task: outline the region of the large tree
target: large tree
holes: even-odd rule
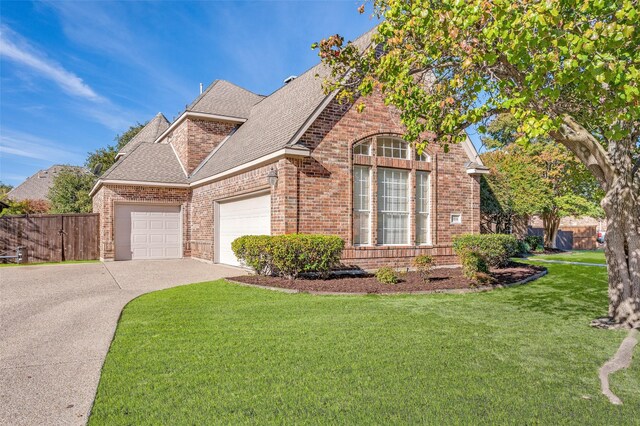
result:
[[[51,204],[50,213],[84,213],[92,211],[92,201],[89,194],[95,182],[95,177],[90,173],[84,170],[75,168],[62,169],[54,178],[53,184],[49,191],[48,197]]]
[[[484,164],[490,168],[490,174],[482,177],[480,184],[481,196],[481,212],[483,221],[484,231],[491,230],[491,232],[504,233],[512,232],[520,236],[526,235],[528,221],[532,215],[540,213],[545,207],[550,195],[549,187],[539,177],[542,171],[536,164],[532,163],[526,154],[520,150],[512,150],[496,149],[481,155]]]
[[[383,93],[386,102],[398,108],[406,128],[406,138],[421,147],[434,141],[445,146],[461,140],[464,129],[497,114],[508,112],[522,123],[518,129],[522,140],[546,136],[565,146],[594,174],[605,193],[602,205],[607,217],[606,254],[609,271],[609,316],[611,324],[640,327],[640,30],[637,25],[640,14],[637,0],[565,0],[561,1],[507,0],[373,0],[373,13],[383,18],[372,38],[376,47],[361,54],[354,45],[335,35],[316,44],[322,59],[332,70],[324,85],[327,91],[339,90],[338,98],[352,101],[377,89]]]
[[[108,145],[103,148],[99,148],[94,151],[89,153],[84,165],[91,171],[100,171],[99,174],[105,171],[115,163],[117,153],[134,137],[144,128],[145,124],[136,123],[136,124],[129,127],[124,133],[116,135],[114,139],[115,145]],[[98,170],[97,166],[100,166]]]
[[[492,151],[483,154],[483,160],[495,172],[486,177],[486,182],[492,187],[503,189],[495,192],[513,201],[515,214],[539,214],[543,221],[545,247],[556,248],[556,241],[561,218],[568,216],[584,216],[603,217],[603,212],[599,205],[604,195],[596,180],[583,164],[565,147],[546,137],[540,137],[520,144],[516,143],[519,124],[511,114],[500,114],[486,126],[487,134],[482,140],[484,145]]]

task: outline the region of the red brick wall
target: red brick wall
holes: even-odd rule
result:
[[[191,207],[191,256],[210,261],[215,259],[215,245],[214,230],[215,225],[214,202],[223,199],[267,190],[271,190],[271,233],[275,235],[284,233],[284,195],[285,186],[279,183],[273,190],[269,185],[267,175],[273,167],[283,170],[287,169],[286,160],[282,160],[278,163],[268,164],[247,172],[226,178],[207,185],[193,188]]]
[[[218,121],[202,120],[187,118],[176,128],[168,138],[168,140],[173,146],[183,166],[190,175],[201,163],[218,145],[222,141],[227,137],[236,126],[236,124]]]
[[[145,187],[124,185],[103,185],[93,198],[93,211],[100,214],[100,258],[106,260],[113,260],[115,256],[114,223],[115,207],[117,203],[148,203],[174,205],[182,206],[183,224],[183,255],[186,257],[190,256],[190,248],[189,244],[190,238],[190,220],[189,209],[190,193],[189,189],[179,188]]]
[[[479,181],[467,174],[463,163],[470,160],[460,145],[452,145],[448,154],[437,146],[430,146],[427,151],[433,160],[429,163],[385,158],[374,159],[358,156],[356,163],[369,164],[375,163],[379,166],[411,169],[413,187],[410,210],[415,212],[415,169],[431,171],[431,228],[432,246],[383,247],[379,246],[357,247],[352,245],[352,162],[351,150],[354,143],[376,134],[401,134],[403,130],[397,112],[383,104],[381,96],[375,95],[361,100],[367,105],[363,113],[359,113],[349,106],[332,102],[302,137],[301,143],[313,150],[311,158],[302,160],[298,169],[292,176],[287,175],[287,185],[293,187],[299,195],[297,215],[293,211],[287,218],[286,223],[297,223],[297,232],[335,234],[345,239],[347,246],[343,258],[345,263],[367,268],[374,268],[384,265],[399,267],[410,266],[413,257],[419,254],[431,254],[437,257],[437,263],[442,265],[459,263],[457,257],[452,253],[451,246],[453,236],[470,232],[479,232]],[[462,213],[462,225],[450,225],[450,213]],[[376,206],[376,167],[374,164],[372,182],[375,187],[372,191],[373,205]],[[376,241],[376,212],[374,207],[372,214],[372,237]],[[415,240],[415,224],[412,213],[412,228],[410,242]]]

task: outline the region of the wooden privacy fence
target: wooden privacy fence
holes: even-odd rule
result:
[[[593,250],[598,248],[597,240],[597,233],[596,226],[578,226],[572,227],[566,226],[560,228],[556,240],[557,248],[564,250]],[[543,236],[543,228],[529,228],[529,234]]]
[[[42,215],[8,216],[0,218],[0,254],[15,253],[16,248],[21,246],[25,248],[27,262],[56,262],[68,260],[93,260],[99,258],[99,214],[61,214],[59,215]]]

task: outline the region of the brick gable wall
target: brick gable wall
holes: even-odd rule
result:
[[[375,135],[401,134],[403,130],[397,111],[385,105],[380,95],[376,94],[361,100],[366,106],[364,112],[359,113],[351,106],[332,101],[301,138],[301,143],[312,149],[312,157],[299,162],[297,173],[287,181],[287,185],[295,186],[298,197],[298,212],[295,218],[298,232],[334,234],[342,237],[347,245],[343,257],[344,262],[366,268],[376,268],[383,265],[398,267],[410,266],[413,258],[419,254],[430,254],[436,256],[439,265],[459,263],[451,248],[453,237],[462,233],[479,232],[479,181],[467,174],[463,163],[469,160],[461,145],[452,145],[448,154],[437,146],[430,146],[427,151],[433,161],[428,163],[405,160],[359,156],[354,160],[359,164],[371,164],[375,161],[378,166],[410,169],[413,177],[416,170],[430,171],[431,185],[431,226],[432,246],[377,246],[357,247],[352,244],[352,170],[354,162],[351,155],[353,143]],[[463,223],[459,225],[450,224],[451,213],[462,213]],[[413,189],[409,211],[415,211],[415,179],[411,178]],[[376,208],[372,212],[372,237],[376,241]],[[415,241],[415,228],[413,220],[410,241]],[[376,191],[372,190],[373,206],[377,201]],[[374,166],[372,182],[375,186],[376,176]]]
[[[202,162],[232,131],[237,125],[233,123],[219,121],[203,120],[187,118],[165,139],[173,146],[180,161],[187,173],[191,174]]]

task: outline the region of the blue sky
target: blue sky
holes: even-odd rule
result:
[[[198,95],[201,81],[206,86],[215,79],[226,79],[257,93],[269,94],[279,87],[286,76],[300,74],[317,62],[317,53],[310,49],[310,43],[337,32],[351,40],[376,25],[368,16],[358,14],[357,8],[362,1],[344,0],[340,1],[277,1],[243,2],[209,1],[198,2],[138,1],[114,2],[6,2],[0,2],[0,182],[16,185],[38,170],[57,163],[82,164],[88,152],[112,143],[115,136],[133,124],[147,121],[160,111],[171,121]]]

